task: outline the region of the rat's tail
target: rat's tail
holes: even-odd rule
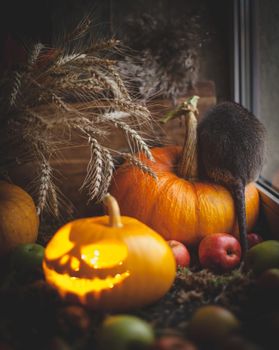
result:
[[[232,185],[231,190],[232,190],[235,203],[235,206],[238,223],[239,231],[240,242],[242,250],[242,259],[243,261],[245,257],[248,249],[247,233],[246,220],[245,193],[245,186],[241,180],[239,180]]]

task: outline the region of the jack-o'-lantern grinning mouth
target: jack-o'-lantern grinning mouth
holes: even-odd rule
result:
[[[93,293],[97,296],[104,290],[109,290],[120,284],[130,276],[130,272],[126,271],[122,273],[117,273],[114,275],[109,275],[104,278],[95,277],[91,279],[70,276],[69,274],[61,274],[47,267],[46,263],[44,261],[43,266],[44,270],[48,272],[48,276],[47,278],[48,282],[54,286],[64,286],[60,290],[60,294],[63,296],[70,292],[79,295],[84,298],[88,292]]]
[[[48,271],[47,278],[48,282],[54,286],[58,286],[62,287],[59,293],[63,296],[70,292],[77,294],[83,299],[87,293],[94,293],[97,297],[102,291],[111,289],[120,284],[131,275],[127,269],[126,264],[128,253],[127,246],[121,241],[113,239],[104,239],[91,244],[81,245],[75,245],[67,252],[61,256],[55,259],[44,259],[43,269]]]

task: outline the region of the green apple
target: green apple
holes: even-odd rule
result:
[[[42,270],[42,263],[44,255],[44,248],[42,245],[35,243],[28,243],[22,244],[17,246],[11,253],[10,258],[11,270],[14,270],[17,275],[33,272],[38,272]]]
[[[246,269],[252,270],[255,275],[259,275],[266,270],[272,268],[279,268],[279,240],[266,240],[266,241],[259,243],[248,250],[246,257],[245,264]]]
[[[101,350],[112,350],[145,349],[149,348],[153,344],[155,340],[154,333],[152,327],[148,323],[141,319],[137,317],[129,315],[113,315],[115,316],[110,316],[105,319],[101,327],[99,335],[99,342]]]
[[[208,344],[212,345],[219,344],[225,340],[226,338],[240,327],[240,323],[233,313],[227,309],[216,305],[207,305],[199,308],[195,311],[189,323],[189,335],[193,340],[199,344]]]

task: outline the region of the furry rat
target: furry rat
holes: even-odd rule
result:
[[[244,258],[248,248],[247,243],[246,221],[245,200],[245,185],[257,179],[263,164],[265,149],[265,129],[262,123],[251,113],[239,104],[231,102],[223,102],[213,107],[204,117],[198,125],[198,144],[199,164],[201,173],[211,180],[227,187],[231,192],[234,199],[239,228],[240,237],[240,241]]]

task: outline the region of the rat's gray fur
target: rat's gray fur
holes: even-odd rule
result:
[[[200,171],[204,176],[217,183],[224,185],[231,191],[234,198],[239,227],[242,250],[244,259],[247,249],[247,241],[245,203],[245,185],[257,179],[263,165],[265,150],[265,129],[262,123],[251,113],[239,104],[232,102],[223,102],[210,109],[198,125],[198,138],[199,160]]]

